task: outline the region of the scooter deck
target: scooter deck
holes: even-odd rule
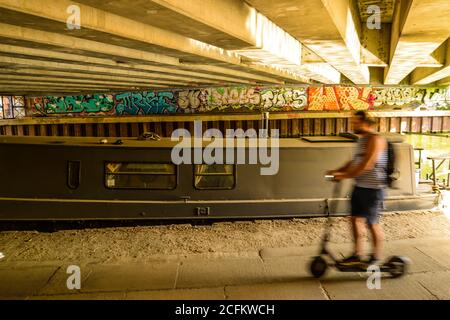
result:
[[[371,265],[372,264],[361,262],[360,263],[356,263],[353,265],[344,265],[337,263],[330,264],[330,266],[332,266],[342,272],[366,272],[367,270]],[[389,272],[391,269],[391,267],[385,263],[383,264],[375,265],[378,266],[381,272]]]

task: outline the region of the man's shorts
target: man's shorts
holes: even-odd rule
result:
[[[365,217],[369,225],[379,223],[380,213],[383,207],[384,193],[384,189],[372,189],[359,187],[355,186],[352,194],[351,201],[351,216]]]

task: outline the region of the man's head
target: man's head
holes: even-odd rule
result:
[[[372,131],[372,129],[375,123],[373,120],[368,117],[366,112],[361,110],[356,112],[355,112],[352,118],[352,123],[353,131],[357,134],[361,134],[366,133]]]

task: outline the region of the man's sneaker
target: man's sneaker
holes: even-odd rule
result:
[[[380,260],[375,258],[375,257],[372,253],[372,256],[371,254],[369,260],[366,261],[366,262],[369,266],[372,265],[380,265]]]
[[[360,257],[356,255],[352,255],[339,261],[338,263],[341,265],[348,266],[360,265],[362,261]]]

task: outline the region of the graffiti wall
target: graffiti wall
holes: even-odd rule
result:
[[[388,88],[383,88],[372,90],[375,97],[374,104],[375,107],[381,107],[388,108],[394,106],[412,109],[419,107],[430,109],[450,109],[450,87],[446,88],[415,88],[411,87],[395,88],[392,87]]]
[[[177,112],[177,105],[174,93],[172,92],[129,92],[115,95],[115,114],[120,115],[139,115],[156,114],[173,113]]]
[[[353,87],[332,86],[328,87],[310,87],[308,90],[309,101],[308,110],[321,111],[335,111],[358,110],[365,110],[372,109],[374,105],[374,96],[370,87]]]
[[[178,106],[186,112],[206,112],[231,110],[236,111],[256,111],[260,110],[273,111],[282,111],[303,110],[307,104],[306,88],[251,88],[215,88],[191,91],[183,91],[179,93]]]
[[[209,88],[194,90],[128,92],[111,95],[98,95],[51,97],[39,97],[31,100],[32,113],[84,115],[88,114],[109,115],[144,115],[153,114],[186,113],[217,112],[230,111],[239,112],[264,110],[269,111],[287,111],[304,110],[307,105],[307,91],[306,87],[294,88],[271,88],[249,87],[224,87],[222,88]]]
[[[333,86],[312,87],[226,87],[186,90],[129,92],[113,94],[98,94],[92,95],[55,97],[49,96],[30,99],[30,109],[29,115],[50,114],[70,115],[74,116],[99,115],[140,115],[220,112],[256,112],[267,111],[271,112],[302,111],[336,111],[397,109],[414,110],[418,108],[450,110],[450,88],[377,87]]]
[[[82,115],[91,114],[96,114],[100,115],[109,114],[114,108],[113,95],[108,95],[101,94],[97,95],[74,96],[54,97],[49,96],[45,97],[33,98],[32,107],[34,113],[59,114],[78,114]]]

